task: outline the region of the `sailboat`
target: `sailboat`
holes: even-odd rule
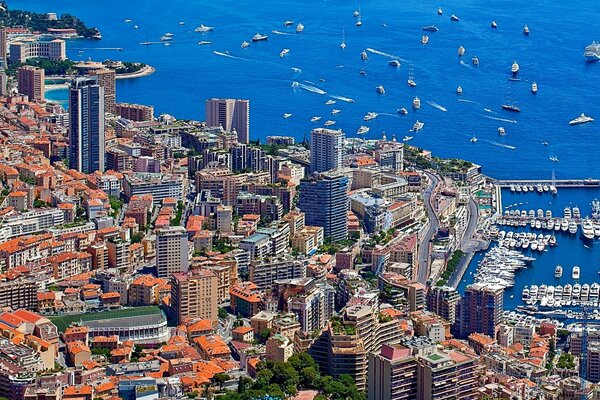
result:
[[[513,112],[520,112],[520,108],[516,106],[513,98],[510,93],[510,85],[509,88],[506,102],[500,107],[505,110]]]
[[[343,33],[342,37],[343,35],[342,41],[340,45],[340,47],[343,51],[346,47],[345,38],[345,32],[343,29]]]
[[[407,83],[410,87],[416,87],[417,85],[415,81],[414,80],[414,76],[412,66],[409,70],[409,73]]]

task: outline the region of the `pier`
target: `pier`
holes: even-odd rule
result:
[[[504,188],[509,187],[512,185],[520,185],[535,186],[539,184],[544,185],[552,185],[558,188],[579,188],[583,187],[600,188],[600,179],[570,179],[552,180],[550,179],[546,180],[540,179],[542,180],[492,180],[492,183],[500,187]]]

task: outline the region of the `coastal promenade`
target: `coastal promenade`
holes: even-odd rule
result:
[[[490,179],[490,181],[498,186],[505,188],[514,185],[530,185],[534,186],[538,184],[547,185],[553,185],[558,188],[561,187],[600,187],[600,179],[577,179],[547,180],[498,180]]]

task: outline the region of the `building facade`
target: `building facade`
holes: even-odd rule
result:
[[[342,167],[343,153],[344,133],[340,130],[334,130],[322,128],[316,128],[311,133],[311,172],[323,172],[338,169]]]
[[[18,89],[19,93],[27,95],[30,101],[43,102],[45,101],[44,91],[45,85],[45,73],[44,69],[26,65],[25,66],[19,67],[17,71],[18,79]]]
[[[231,132],[235,131],[237,134],[238,142],[243,143],[248,143],[250,135],[249,130],[249,100],[229,99],[208,99],[205,104],[206,110],[206,119],[207,125],[212,127],[221,126],[227,132]]]
[[[168,227],[156,230],[156,262],[157,276],[160,278],[169,278],[174,273],[187,272],[189,263],[189,250],[188,237],[186,229],[182,227],[177,226],[175,227]]]

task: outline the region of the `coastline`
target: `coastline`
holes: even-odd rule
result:
[[[131,73],[121,74],[117,74],[116,76],[116,80],[127,79],[133,79],[147,76],[153,74],[156,70],[155,68],[149,65],[146,65],[138,71]]]

